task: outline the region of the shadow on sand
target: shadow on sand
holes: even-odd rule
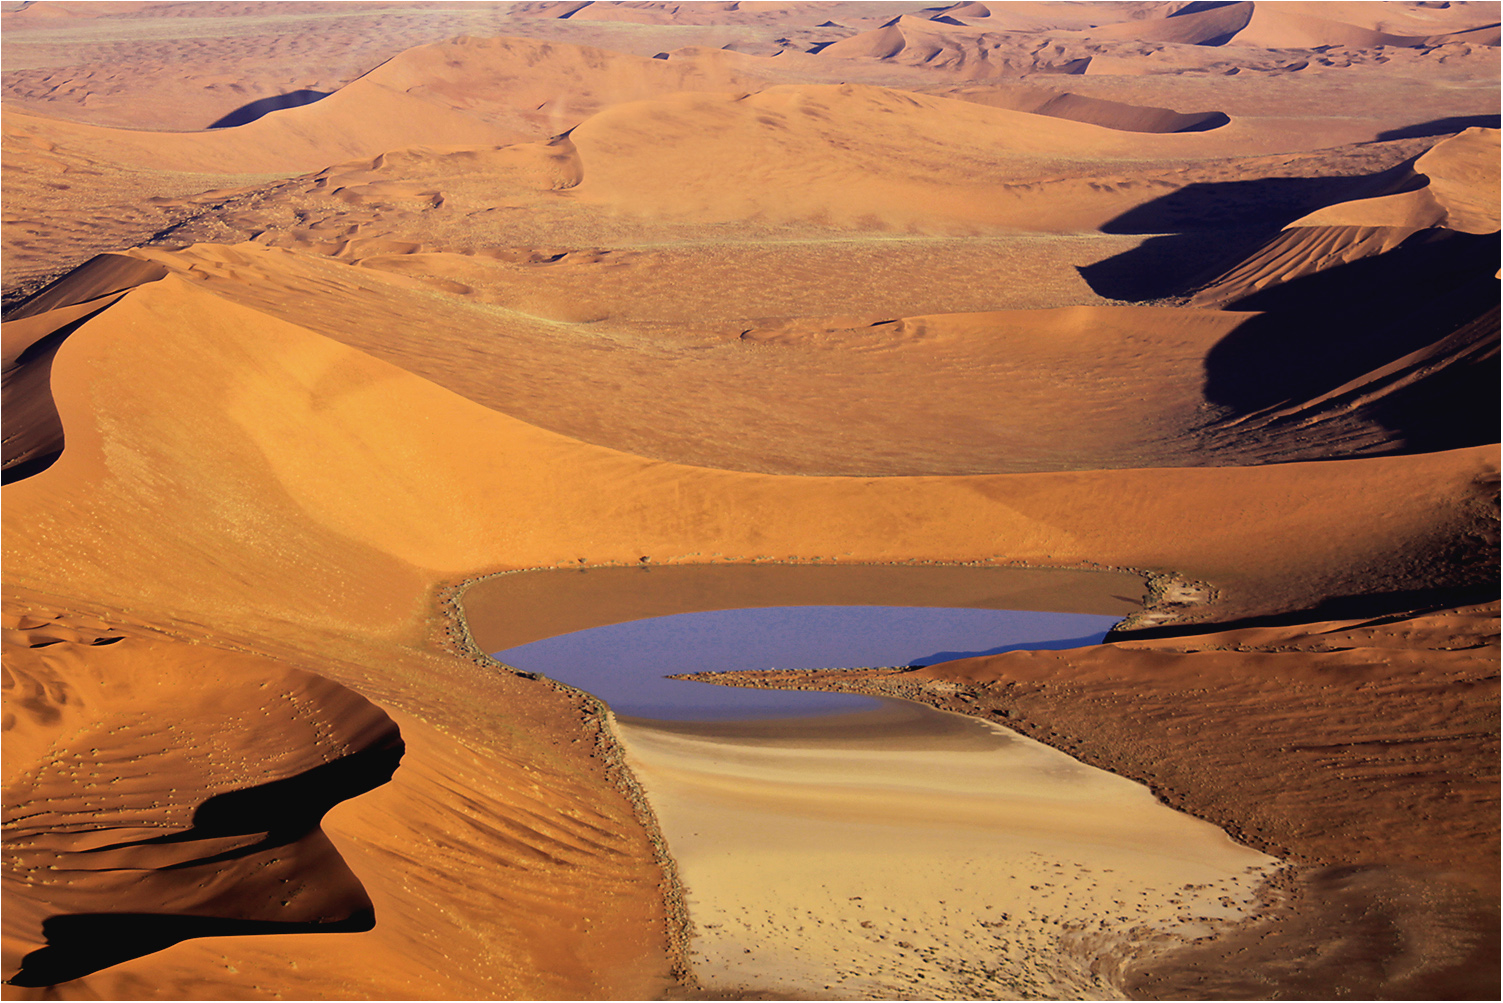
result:
[[[208,129],[228,128],[247,124],[275,111],[299,107],[314,103],[328,96],[329,92],[304,89],[259,99],[248,103],[228,113],[209,125]]]
[[[66,982],[192,938],[235,935],[365,931],[374,927],[374,910],[367,893],[318,826],[332,806],[387,783],[406,749],[393,723],[376,745],[282,780],[212,796],[198,806],[190,829],[161,837],[95,847],[74,854],[79,857],[179,844],[202,844],[204,855],[139,869],[142,875],[131,887],[130,904],[145,905],[149,899],[173,901],[180,886],[210,887],[214,878],[224,885],[225,867],[237,863],[247,864],[250,873],[266,871],[260,883],[250,876],[194,904],[194,912],[121,911],[68,913],[50,916],[41,923],[46,945],[27,954],[8,985],[35,988]],[[285,881],[274,876],[270,865],[296,863],[290,873],[298,879],[296,901]]]

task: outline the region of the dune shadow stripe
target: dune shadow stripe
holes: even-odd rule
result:
[[[941,651],[915,659],[908,663],[908,667],[917,668],[965,658],[980,657],[1027,650],[1066,650],[1095,645],[1101,643],[1101,635],[1095,633],[1081,637],[1042,642],[1033,641],[1001,646],[985,650],[971,651]]]
[[[67,324],[32,343],[17,356],[14,364],[18,368],[34,365],[50,367],[52,357],[68,337],[109,308],[110,303],[80,318]],[[9,456],[0,470],[0,485],[7,485],[30,477],[49,469],[62,454],[64,444],[59,431],[57,448],[22,460],[14,460]],[[13,443],[24,442],[26,437],[5,427],[6,453],[10,452]],[[49,386],[47,406],[52,409],[52,416],[56,418],[56,408],[52,401]],[[22,452],[28,447],[20,446]]]
[[[1363,620],[1370,624],[1397,622],[1417,615],[1493,601],[1500,595],[1494,544],[1491,557],[1485,554],[1457,573],[1458,583],[1427,588],[1378,592],[1331,597],[1307,609],[1238,619],[1134,628],[1115,628],[1106,635],[1103,643],[1197,636],[1241,629],[1304,626],[1343,620]]]
[[[1496,129],[1503,125],[1503,116],[1495,114],[1476,114],[1463,116],[1453,116],[1385,131],[1378,134],[1377,141],[1384,141],[1452,135],[1469,128],[1478,127]]]
[[[229,128],[250,123],[272,112],[309,105],[329,96],[330,92],[303,89],[252,101],[228,113],[209,125],[209,129]]]
[[[1113,234],[1160,234],[1253,227],[1274,231],[1324,206],[1358,197],[1353,192],[1366,178],[1336,177],[1276,177],[1224,182],[1196,182],[1132,208],[1101,226],[1101,232]]]
[[[283,922],[174,914],[128,913],[90,913],[52,916],[42,923],[48,945],[26,954],[20,971],[5,984],[27,988],[42,988],[77,979],[117,964],[159,951],[185,940],[201,937],[330,932],[363,932],[374,928],[374,910],[366,907],[342,919],[326,922]]]
[[[1289,223],[1329,204],[1362,197],[1364,187],[1381,185],[1394,171],[1386,171],[1367,179],[1346,177],[1268,178],[1242,181],[1194,183],[1129,210],[1100,227],[1103,233],[1148,236],[1139,246],[1086,266],[1077,266],[1077,272],[1098,296],[1129,302],[1143,302],[1185,294],[1214,279],[1248,257]]]

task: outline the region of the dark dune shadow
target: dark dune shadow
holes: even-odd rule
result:
[[[967,658],[987,656],[1022,650],[1066,650],[1094,645],[1101,643],[1102,634],[1094,633],[1082,637],[1044,642],[1034,642],[1001,646],[985,650],[969,651],[942,651],[915,659],[907,665],[911,668],[924,667],[944,662]]]
[[[1232,6],[1239,0],[1195,0],[1167,16],[1174,17],[1201,13],[1216,9]]]
[[[5,466],[0,472],[0,486],[6,485],[24,480],[47,470],[60,458],[62,450],[59,448],[43,454]]]
[[[1246,628],[1287,627],[1343,620],[1363,620],[1372,623],[1396,622],[1416,615],[1489,602],[1499,598],[1500,591],[1495,561],[1472,561],[1469,569],[1457,571],[1459,576],[1473,581],[1421,589],[1403,590],[1331,597],[1308,609],[1214,622],[1166,625],[1134,629],[1112,629],[1103,643],[1122,641],[1190,637]],[[1480,568],[1488,564],[1485,574]]]
[[[1456,332],[1497,308],[1498,236],[1423,230],[1394,250],[1292,280],[1227,305],[1228,310],[1263,311],[1227,335],[1206,354],[1204,395],[1208,401],[1243,414],[1320,395]],[[1389,418],[1401,427],[1419,421],[1431,441],[1445,440],[1446,425],[1465,425],[1450,407],[1445,415],[1411,414],[1390,408]],[[1469,442],[1478,430],[1457,428],[1454,432]]]
[[[1178,133],[1207,132],[1230,124],[1231,118],[1223,112],[1207,112],[1197,120],[1173,131]]]
[[[1149,235],[1149,239],[1130,250],[1076,270],[1097,294],[1131,303],[1187,294],[1245,259],[1288,224],[1324,206],[1379,194],[1397,193],[1424,184],[1423,178],[1413,177],[1411,160],[1367,177],[1269,178],[1229,182],[1195,183],[1127,211],[1101,227],[1104,233]]]
[[[1266,178],[1227,182],[1193,183],[1160,198],[1131,209],[1100,227],[1102,232],[1114,234],[1161,234],[1258,227],[1274,231],[1323,206],[1360,197],[1366,182],[1378,183],[1388,172],[1366,179],[1346,177],[1304,178]]]
[[[1405,452],[1429,452],[1483,445],[1499,442],[1499,415],[1503,410],[1498,352],[1500,319],[1496,300],[1492,308],[1459,330],[1462,342],[1472,347],[1469,358],[1449,364],[1420,381],[1392,391],[1366,409],[1368,415],[1401,438]]]
[[[1377,136],[1377,140],[1383,141],[1451,135],[1472,127],[1499,128],[1503,123],[1503,116],[1495,114],[1477,114],[1465,116],[1454,116],[1416,124],[1382,132]]]
[[[139,913],[99,913],[50,916],[42,925],[48,945],[31,952],[24,958],[21,969],[7,984],[19,987],[40,988],[74,980],[123,962],[159,951],[183,941],[201,937],[330,932],[362,932],[374,928],[374,910],[366,906],[344,918],[325,922],[286,922],[235,919],[207,916]]]
[[[317,102],[332,93],[303,89],[260,99],[250,102],[230,112],[209,125],[209,129],[229,128],[250,123],[272,112],[292,108],[300,107]]]
[[[337,804],[389,782],[406,748],[393,723],[367,748],[289,778],[209,797],[197,807],[191,829],[161,837],[100,846],[77,852],[77,857],[171,844],[206,842],[204,855],[146,869],[132,886],[132,911],[58,914],[42,921],[46,945],[24,956],[19,971],[6,984],[22,987],[45,987],[72,980],[192,938],[211,936],[364,931],[374,927],[374,908],[362,885],[318,827],[325,813]],[[240,878],[188,907],[202,912],[151,912],[151,900],[174,901],[185,888],[226,885],[224,868],[238,866],[228,873]],[[305,897],[291,911],[274,901],[287,894],[285,880],[275,876],[288,873],[300,879]],[[222,852],[210,851],[234,836],[260,837]],[[291,872],[263,870],[290,861]]]
[[[103,852],[127,847],[179,843],[241,835],[265,834],[254,848],[279,845],[296,840],[311,831],[334,805],[372,790],[390,780],[405,750],[401,739],[393,738],[393,744],[357,752],[286,779],[213,796],[201,803],[188,830],[134,842],[103,845],[86,852]],[[194,859],[194,866],[248,852],[242,849],[226,854]]]
[[[1128,302],[1143,302],[1186,294],[1224,273],[1254,253],[1278,229],[1259,226],[1210,231],[1177,233],[1150,237],[1135,248],[1091,264],[1075,268],[1094,293],[1107,298]]]
[[[1218,183],[1195,183],[1130,210],[1100,227],[1103,233],[1152,235],[1136,248],[1089,265],[1077,266],[1078,273],[1097,295],[1129,302],[1141,302],[1186,294],[1243,260],[1286,225],[1322,206],[1360,196],[1353,190],[1364,186],[1359,178],[1270,178]]]
[[[1224,46],[1233,41],[1241,29],[1211,37],[1195,44],[1205,47],[1219,47]]]
[[[3,403],[3,465],[0,469],[0,485],[8,485],[39,474],[52,466],[61,455],[65,444],[63,427],[50,393],[50,370],[53,357],[67,338],[107,309],[106,305],[46,335],[24,349],[7,368],[0,399]],[[13,424],[15,417],[24,408],[27,420]],[[22,403],[26,395],[33,395],[36,399]]]

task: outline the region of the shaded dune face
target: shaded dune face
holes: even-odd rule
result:
[[[950,96],[1014,110],[1097,125],[1121,131],[1148,133],[1204,132],[1228,125],[1231,119],[1222,111],[1182,113],[1169,109],[1137,105],[1091,97],[1053,89],[1018,85],[1003,87],[967,88],[953,92]]]
[[[1124,214],[1109,229],[1182,230],[1092,268],[1097,287],[1133,296],[1115,277],[1141,281],[1150,264],[1170,264],[1138,296],[1189,291],[1181,303],[1254,313],[1204,354],[1204,399],[1222,411],[1203,429],[1203,446],[1213,453],[1240,443],[1298,440],[1320,427],[1323,447],[1352,454],[1448,448],[1493,441],[1498,400],[1497,219],[1497,129],[1472,128],[1391,169],[1358,178],[1290,179],[1191,186]],[[1195,228],[1224,229],[1233,264],[1223,259],[1206,268]],[[1319,205],[1270,235],[1280,218]],[[1260,218],[1268,229],[1246,228]]]
[[[337,684],[264,658],[226,655],[54,612],[8,612],[5,632],[6,982],[33,988],[66,982],[193,937],[369,930],[375,921],[371,900],[318,825],[330,807],[387,782],[404,754],[396,725],[376,707]]]
[[[1255,423],[1271,430],[1278,422],[1307,428],[1314,422],[1350,423],[1358,413],[1387,433],[1367,433],[1389,441],[1387,448],[1421,450],[1490,442],[1496,433],[1498,368],[1497,237],[1431,232],[1416,234],[1392,252],[1310,274],[1237,301],[1236,308],[1263,311],[1215,346],[1205,357],[1205,398],[1231,409],[1225,425],[1247,435]]]
[[[61,454],[64,442],[63,429],[50,395],[50,376],[53,357],[69,335],[120,298],[131,287],[166,276],[167,270],[159,265],[123,255],[102,254],[42,290],[12,311],[3,326],[3,375],[0,380],[4,427],[3,477],[5,484],[43,471]]]
[[[226,128],[246,124],[272,112],[311,104],[327,96],[328,93],[309,89],[302,89],[252,101],[228,113],[211,123],[208,128]]]

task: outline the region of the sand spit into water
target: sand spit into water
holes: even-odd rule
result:
[[[1496,819],[1498,609],[1490,604],[1370,619],[1277,624],[1148,640],[1126,640],[1074,651],[1008,653],[899,672],[747,673],[721,677],[739,682],[892,694],[1005,724],[1089,763],[1147,784],[1162,801],[1221,826],[1245,843],[1285,859],[1294,868],[1277,882],[1280,902],[1239,931],[1131,966],[1121,983],[1136,998],[1280,998],[1347,994],[1359,998],[1409,998],[1416,994],[1483,998],[1496,977],[1498,850]],[[1309,952],[1307,961],[1291,965],[1293,952]]]
[[[879,711],[820,722],[704,729],[617,720],[629,763],[653,804],[682,881],[692,934],[688,954],[698,984],[711,993],[750,993],[752,998],[913,999],[1121,998],[1120,973],[1131,961],[1209,932],[1247,911],[1273,859],[1233,843],[1219,829],[1162,807],[1145,788],[1089,767],[997,725],[959,719],[895,700]]]

